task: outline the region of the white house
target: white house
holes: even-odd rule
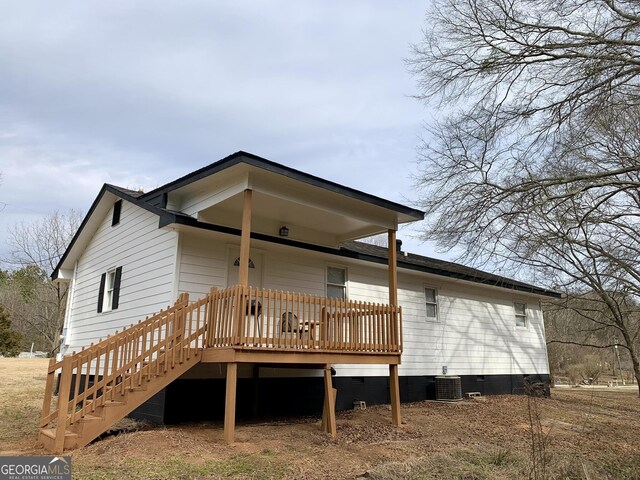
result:
[[[221,356],[210,332],[197,364],[144,402],[134,413],[161,422],[217,418],[224,414],[226,372],[237,374],[237,408],[239,415],[319,412],[322,408],[323,366],[333,365],[337,409],[352,408],[354,400],[380,404],[394,399],[394,373],[402,402],[435,398],[435,377],[443,374],[460,376],[463,390],[491,394],[521,392],[525,377],[548,381],[548,364],[540,299],[559,296],[554,292],[457,264],[404,252],[394,238],[398,225],[423,219],[423,212],[286,167],[241,151],[145,194],[105,184],[51,278],[70,284],[63,336],[62,354],[81,350],[174,303],[184,293],[193,302],[209,294],[213,286],[221,291],[238,284],[254,288],[240,300],[246,303],[246,321],[243,339],[223,345],[234,347],[234,356]],[[388,233],[392,248],[375,247],[355,240],[384,232]],[[278,345],[273,336],[289,334],[287,361],[268,355]],[[291,307],[271,306],[286,297],[271,297],[269,291],[293,293]],[[347,301],[340,316],[329,313],[334,298]],[[237,365],[238,371],[223,369],[223,364]],[[347,356],[353,349],[369,356]],[[216,321],[209,312],[209,331]],[[396,347],[380,347],[389,342]]]

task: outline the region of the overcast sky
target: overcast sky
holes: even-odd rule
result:
[[[0,257],[8,253],[6,227],[18,221],[29,221],[54,210],[87,210],[104,182],[126,187],[151,189],[242,149],[285,165],[405,204],[413,199],[411,174],[416,172],[416,149],[428,111],[410,96],[415,92],[415,83],[403,65],[411,43],[420,39],[426,1],[229,1],[42,2],[0,0],[0,210]],[[410,231],[399,234],[410,251],[434,256],[431,246],[410,238]]]

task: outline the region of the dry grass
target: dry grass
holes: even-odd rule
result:
[[[221,424],[192,425],[136,431],[106,438],[73,453],[75,478],[88,479],[192,479],[238,478],[277,479],[342,479],[363,477],[382,480],[405,479],[528,479],[530,470],[530,430],[527,399],[521,396],[499,396],[455,404],[425,402],[404,406],[403,413],[406,424],[400,430],[391,426],[389,409],[384,406],[338,414],[338,439],[332,439],[321,433],[317,419],[301,419],[284,422],[239,424],[236,445],[224,445]],[[611,389],[564,389],[554,391],[552,399],[537,399],[542,430],[548,437],[547,478],[578,479],[640,479],[640,443],[636,435],[640,428],[640,401],[635,390]],[[45,453],[35,444],[47,360],[0,359],[0,454],[18,453],[29,454]]]
[[[48,359],[24,359],[0,358],[0,454],[8,455],[14,452],[28,452],[37,448],[34,432],[37,432],[42,406]]]

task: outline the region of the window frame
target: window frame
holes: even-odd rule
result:
[[[119,309],[120,301],[120,292],[122,276],[122,267],[119,266],[108,268],[100,277],[100,284],[98,296],[97,314],[106,313]]]
[[[348,300],[349,296],[349,291],[348,287],[349,281],[348,271],[348,267],[344,265],[332,264],[325,264],[325,298],[334,298],[340,300],[336,297],[329,297],[328,288],[329,286],[340,287],[344,289],[344,296],[341,300]],[[339,269],[344,271],[344,285],[329,282],[329,268]]]
[[[440,318],[439,297],[439,292],[437,287],[428,284],[424,284],[422,292],[423,298],[423,303],[425,310],[425,320],[432,322],[438,322]],[[431,289],[434,293],[435,302],[431,302],[427,301],[426,291]],[[427,305],[435,305],[435,317],[429,316],[427,310]]]
[[[108,312],[113,310],[113,295],[115,288],[116,270],[118,269],[115,267],[106,271],[105,284],[103,302],[102,308],[102,312]]]
[[[513,304],[514,311],[515,327],[518,328],[527,328],[528,326],[527,303],[523,301],[514,301]],[[519,314],[517,306],[522,304],[524,313]],[[518,322],[521,318],[523,320],[522,324]]]

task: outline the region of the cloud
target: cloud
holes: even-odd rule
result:
[[[414,83],[402,65],[410,42],[418,40],[424,8],[423,1],[393,2],[374,1],[246,2],[173,1],[25,2],[0,1],[0,79],[0,201],[9,204],[0,214],[0,258],[6,226],[22,216],[42,215],[55,209],[87,209],[103,182],[150,189],[241,149],[392,200],[406,201],[423,111],[410,96]]]

